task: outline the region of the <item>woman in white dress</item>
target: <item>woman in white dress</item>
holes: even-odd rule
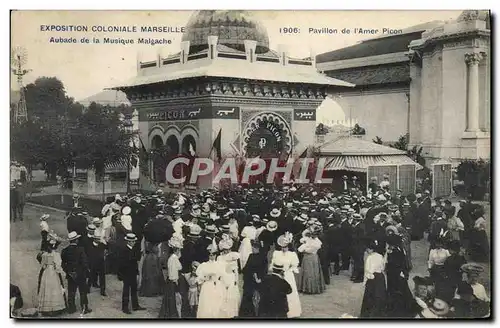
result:
[[[248,258],[252,252],[251,241],[256,239],[257,230],[253,224],[253,221],[249,221],[242,231],[241,236],[243,239],[240,246],[239,251],[241,267],[242,271],[246,265]]]
[[[299,265],[299,260],[297,254],[294,252],[289,251],[288,247],[292,242],[292,235],[288,232],[278,237],[277,242],[278,247],[273,253],[270,268],[275,263],[283,264],[284,268],[284,278],[290,285],[293,292],[287,295],[289,310],[287,314],[288,318],[293,318],[300,317],[301,313],[301,305],[294,273],[299,273],[298,267]]]
[[[240,301],[241,298],[238,283],[239,278],[238,269],[238,259],[240,259],[239,253],[231,251],[233,244],[232,238],[231,240],[229,236],[227,238],[220,240],[219,247],[221,254],[218,256],[217,261],[224,265],[226,274],[225,281],[227,287],[224,296],[221,314],[220,318],[233,318],[238,316]]]
[[[209,255],[209,260],[199,265],[196,271],[196,275],[198,280],[198,284],[201,285],[197,314],[197,318],[220,318],[224,294],[226,289],[225,282],[225,266],[220,262],[216,261],[218,249],[214,238],[214,242],[208,247]]]

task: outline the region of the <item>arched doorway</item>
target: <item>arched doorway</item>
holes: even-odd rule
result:
[[[165,169],[167,167],[168,163],[174,159],[175,158],[179,156],[180,151],[179,140],[177,136],[172,134],[167,138],[166,143],[167,153],[167,157],[165,165]],[[173,169],[173,176],[176,178],[180,178],[181,171],[180,170],[180,165],[176,165]],[[164,169],[164,171],[164,176],[166,173]]]
[[[170,158],[172,158],[179,154],[179,140],[176,135],[171,135],[167,138],[166,143],[166,145],[168,149],[169,157]]]
[[[189,165],[180,165],[180,176],[186,178],[185,183],[187,185],[191,185],[190,181],[191,177],[191,173],[196,155],[196,139],[192,135],[188,134],[183,137],[181,147],[181,156],[186,157],[190,161]]]
[[[165,147],[162,139],[158,134],[152,138],[151,143],[151,148],[153,168],[153,180],[159,182],[165,182],[165,167],[166,159],[164,155],[165,153]]]
[[[259,156],[262,158],[278,158],[284,154],[288,154],[292,149],[292,137],[290,128],[282,117],[274,113],[261,113],[250,120],[247,124],[243,132],[243,148],[245,151],[245,156],[248,158],[253,158]]]

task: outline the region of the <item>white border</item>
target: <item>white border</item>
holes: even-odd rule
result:
[[[212,2],[185,0],[179,2],[146,0],[138,1],[129,1],[125,0],[110,2],[92,0],[80,1],[58,1],[46,0],[42,2],[33,0],[29,1],[2,1],[1,5],[4,18],[1,25],[2,29],[3,40],[10,40],[10,14],[7,10],[11,8],[22,9],[144,9],[193,9],[206,8],[208,4],[213,9],[275,9],[279,10],[288,9],[304,10],[321,9],[376,9],[380,10],[409,9],[419,9],[448,10],[470,8],[471,2],[460,0],[449,2],[440,2],[433,0],[423,0],[411,2],[407,1],[381,0],[376,1],[370,0],[364,0],[344,2],[324,1],[299,1],[295,0],[279,1],[254,0],[250,1],[219,0]],[[14,321],[8,319],[7,279],[9,272],[6,265],[2,275],[3,280],[0,285],[2,289],[0,301],[0,308],[3,309],[1,320],[9,326],[14,325]],[[1,54],[5,77],[10,73],[9,66],[5,64],[9,62],[10,46],[8,42],[4,42],[4,48]],[[4,229],[3,244],[0,248],[3,254],[2,259],[8,259],[10,247],[9,229]],[[496,12],[500,2],[492,1],[476,0],[472,5],[477,8],[489,8]],[[3,157],[5,169],[1,171],[2,185],[6,187],[9,180],[8,172],[9,158]],[[4,127],[1,131],[9,131],[9,112],[5,110],[1,113],[5,116],[1,121]],[[0,138],[2,153],[9,153],[9,137]],[[2,89],[4,108],[8,108],[7,106],[10,95],[7,84]],[[93,327],[107,327],[111,325],[120,325],[124,321],[108,322],[103,323],[92,322]],[[349,321],[349,325],[370,327],[379,322],[355,322]],[[453,324],[455,322],[425,322],[427,327]],[[3,209],[8,210],[9,198],[1,198]],[[202,323],[183,323],[183,327],[199,325]],[[274,327],[277,323],[269,323],[261,322],[260,325],[264,326],[269,325]],[[137,322],[126,322],[131,326],[138,326],[142,324]],[[23,325],[39,325],[40,321],[32,323],[23,322]],[[170,327],[180,325],[180,323],[166,322]],[[203,324],[219,325],[219,322],[208,323]],[[5,221],[9,215],[3,215]],[[334,325],[343,324],[337,321]],[[496,194],[495,201],[500,198]],[[497,33],[494,33],[496,43]],[[498,307],[499,301],[494,302]],[[496,115],[498,121],[500,115]],[[66,324],[74,324],[73,321]],[[497,89],[499,84],[495,84]]]

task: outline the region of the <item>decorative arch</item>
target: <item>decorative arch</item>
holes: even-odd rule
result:
[[[199,136],[198,132],[193,126],[189,125],[183,128],[181,132],[181,154],[185,154],[189,153],[189,144],[192,144],[193,147],[196,152],[199,138]]]
[[[181,148],[181,142],[182,138],[181,136],[180,129],[176,126],[170,126],[166,131],[164,135],[165,145],[167,145],[171,147],[173,147],[174,150],[177,149],[177,155]],[[174,140],[177,140],[177,145],[175,146]],[[172,138],[175,137],[175,139]]]
[[[289,152],[292,150],[293,142],[293,137],[290,126],[282,116],[276,113],[270,112],[261,112],[250,119],[243,129],[242,148],[245,152],[245,154],[249,155],[247,149],[255,132],[260,129],[268,123],[266,122],[272,123],[272,126],[277,128],[279,132],[280,137],[281,149],[280,151]]]
[[[153,140],[155,137],[159,137],[164,145],[165,143],[164,132],[163,128],[159,126],[155,126],[150,130],[148,135],[149,143],[149,147],[152,148],[153,146]]]

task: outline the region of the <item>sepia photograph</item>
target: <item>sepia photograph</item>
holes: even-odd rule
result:
[[[87,319],[225,320],[368,319],[396,320],[459,319],[492,320],[492,289],[491,132],[491,11],[490,10],[325,10],[321,11],[253,10],[138,11],[114,10],[10,10],[10,320]]]

